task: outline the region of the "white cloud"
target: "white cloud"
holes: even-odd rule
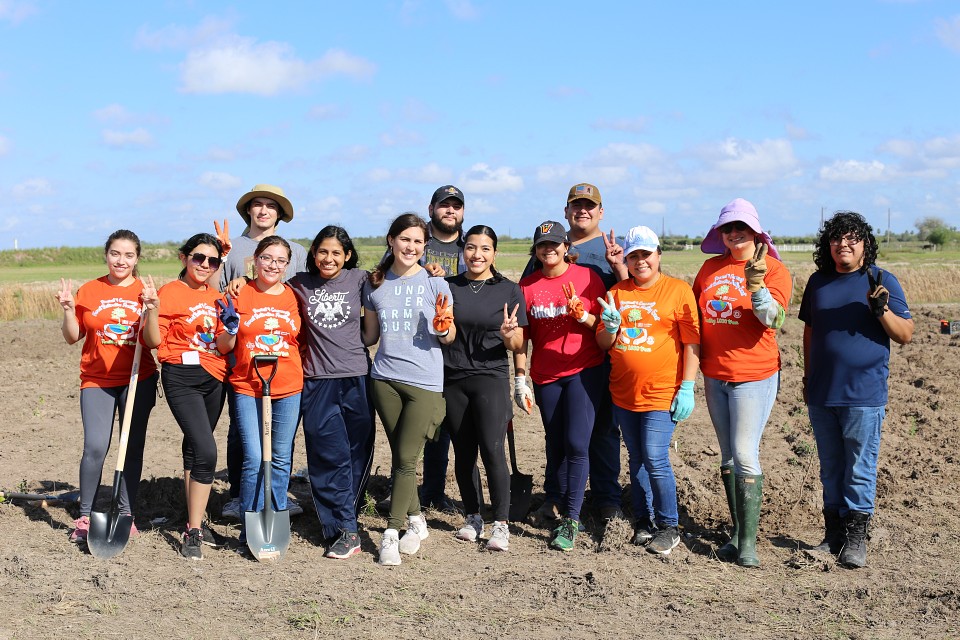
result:
[[[653,201],[646,201],[638,204],[637,208],[639,212],[649,215],[662,215],[666,213],[668,207],[663,202]]]
[[[785,127],[788,138],[795,141],[810,140],[815,137],[805,128],[790,123],[786,123]]]
[[[133,116],[126,108],[119,104],[114,103],[100,109],[95,110],[93,114],[96,119],[102,122],[118,123],[123,124],[130,122]]]
[[[366,160],[370,158],[372,154],[372,149],[366,145],[360,144],[354,144],[341,147],[333,151],[329,156],[332,161],[337,162],[358,162]]]
[[[145,128],[137,128],[130,131],[124,131],[106,130],[102,131],[102,140],[107,146],[121,148],[119,147],[150,146],[153,142],[153,137]]]
[[[524,188],[523,179],[515,173],[511,167],[502,167],[493,169],[484,163],[477,163],[459,178],[459,182],[465,193],[489,194],[520,191]]]
[[[237,158],[238,154],[235,149],[229,149],[215,146],[210,148],[205,155],[205,159],[210,161],[227,162],[233,161]]]
[[[242,183],[240,178],[225,172],[220,172],[208,171],[203,173],[199,176],[198,181],[201,185],[216,190],[234,190],[240,187]]]
[[[411,180],[422,183],[433,184],[444,183],[448,183],[452,180],[453,174],[452,170],[441,166],[435,163],[431,163],[417,169],[409,176]]]
[[[366,172],[363,179],[368,182],[381,183],[391,180],[393,175],[389,169],[381,167],[377,167]]]
[[[0,232],[6,233],[14,230],[20,226],[21,219],[15,216],[8,215],[0,218]]]
[[[630,172],[628,167],[620,166],[597,166],[589,169],[590,179],[598,185],[610,186],[622,183],[626,181],[630,178]]]
[[[865,162],[853,160],[838,160],[829,166],[821,167],[819,174],[821,179],[833,182],[851,182],[855,183],[872,182],[883,180],[889,177],[889,172],[884,164],[876,160]]]
[[[593,156],[591,164],[610,165],[626,165],[642,167],[652,163],[659,163],[662,159],[662,153],[657,147],[647,144],[611,143],[597,151]]]
[[[234,23],[233,19],[227,18],[207,17],[198,25],[194,27],[187,27],[176,25],[169,25],[153,31],[147,27],[141,27],[135,36],[134,43],[137,47],[154,50],[176,50],[196,47],[198,43],[202,44],[214,42],[229,35]]]
[[[536,168],[536,178],[538,182],[545,183],[552,183],[562,181],[569,181],[573,170],[573,165],[563,164],[565,165],[542,165]]]
[[[479,13],[475,6],[468,0],[444,0],[448,10],[453,16],[459,20],[473,20],[477,18]]]
[[[311,107],[307,114],[308,119],[315,120],[330,120],[344,117],[348,114],[345,109],[339,105],[333,104],[319,104]]]
[[[416,146],[423,143],[422,135],[418,132],[409,130],[397,130],[393,132],[385,132],[380,135],[380,143],[387,147],[410,146]]]
[[[37,12],[37,8],[33,2],[27,2],[11,0],[0,0],[0,21],[5,21],[10,23],[16,25]]]
[[[373,75],[376,66],[367,60],[336,49],[329,50],[319,59],[308,61],[298,58],[288,44],[274,41],[259,43],[250,38],[233,37],[212,47],[189,52],[186,59],[181,65],[181,92],[204,94],[245,93],[268,96],[298,89],[312,82],[336,75],[365,79]]]
[[[648,118],[640,116],[638,117],[613,119],[601,118],[597,120],[591,125],[593,129],[601,130],[605,129],[631,133],[640,133],[646,130],[648,123]]]
[[[22,198],[45,196],[54,194],[54,190],[50,181],[44,178],[33,178],[15,185],[11,188],[11,192],[15,197]]]
[[[795,172],[798,163],[794,155],[791,142],[785,139],[768,139],[758,142],[729,138],[716,144],[702,148],[699,155],[706,165],[706,170],[698,177],[703,183],[717,185],[735,183],[744,188],[759,187],[784,178]]]
[[[0,156],[6,155],[10,150],[12,145],[8,139],[4,136],[0,136]]]
[[[940,18],[935,21],[935,29],[937,37],[944,46],[955,52],[960,53],[960,16],[954,16],[949,19],[944,19]]]
[[[887,153],[905,158],[909,158],[916,155],[918,146],[916,142],[908,140],[893,139],[879,145],[878,150],[883,153]]]

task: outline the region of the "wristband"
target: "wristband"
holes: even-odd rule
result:
[[[586,323],[589,313],[585,311],[583,315],[579,318],[574,318],[576,319],[578,323]]]

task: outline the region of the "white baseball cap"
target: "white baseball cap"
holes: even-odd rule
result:
[[[630,229],[625,238],[624,257],[637,250],[655,252],[660,248],[659,238],[653,230],[645,226],[638,226]]]

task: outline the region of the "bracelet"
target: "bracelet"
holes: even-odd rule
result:
[[[439,337],[446,337],[449,333],[450,332],[449,327],[448,329],[441,333],[439,333],[435,334]]]

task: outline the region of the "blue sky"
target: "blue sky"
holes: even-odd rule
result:
[[[952,1],[664,2],[498,2],[479,0],[417,0],[349,3],[107,2],[0,0],[0,200],[8,206],[0,221],[0,248],[98,244],[116,228],[131,228],[146,241],[181,240],[225,217],[240,231],[235,201],[256,182],[282,185],[295,206],[295,220],[281,227],[282,235],[310,239],[326,223],[342,223],[353,236],[380,235],[400,211],[425,211],[434,188],[451,182],[466,192],[466,224],[483,223],[515,236],[529,236],[538,221],[560,218],[569,186],[584,180],[600,187],[606,211],[603,226],[621,233],[638,224],[694,235],[705,233],[725,203],[739,196],[755,202],[765,227],[782,236],[815,233],[822,210],[860,210],[881,230],[890,209],[894,231],[912,229],[917,218],[934,215],[960,226],[960,5]]]

